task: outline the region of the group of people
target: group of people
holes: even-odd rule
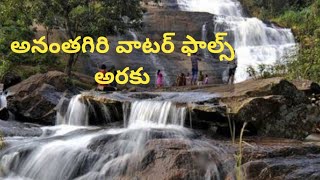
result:
[[[188,73],[186,75],[183,73],[179,74],[176,79],[175,85],[177,86],[198,85],[198,86],[205,85],[209,84],[209,77],[206,73],[205,76],[202,71],[199,71],[198,64],[198,62],[202,60],[200,56],[197,54],[192,54],[191,59],[192,68],[191,70],[192,74]],[[231,63],[228,63],[228,78],[227,83],[229,84],[233,84],[235,74],[237,67],[236,61]],[[158,70],[156,76],[156,88],[160,88],[164,86],[164,75],[161,70]],[[103,91],[114,91],[118,88],[116,88],[116,84],[115,82],[109,85],[104,85],[98,84],[98,85],[97,89]],[[116,71],[114,66],[111,67],[108,71],[106,65],[103,64],[100,68],[100,70],[99,71],[105,74],[107,72],[111,72],[115,74],[116,76]]]
[[[176,82],[175,85],[178,86],[196,85],[200,86],[201,85],[205,85],[209,84],[209,76],[206,74],[205,76],[200,70],[199,75],[191,77],[189,72],[186,76],[184,73],[182,73],[176,78]]]
[[[201,85],[205,85],[209,84],[209,77],[206,73],[205,76],[202,71],[199,71],[199,69],[198,62],[202,60],[200,56],[197,54],[193,54],[191,57],[192,70],[191,68],[192,75],[190,77],[190,73],[185,74],[183,73],[179,74],[176,79],[175,85],[177,86],[196,85],[200,86]],[[237,67],[237,66],[236,62],[231,62],[233,63],[228,62],[228,77],[227,84],[233,84],[234,82],[234,78]],[[164,76],[161,71],[162,70],[158,70],[156,78],[156,87],[158,88],[163,87],[164,84],[163,79],[164,81]]]

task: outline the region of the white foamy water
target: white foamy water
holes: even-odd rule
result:
[[[138,101],[133,103],[132,102],[130,115],[127,123],[129,128],[140,127],[149,127],[147,126],[155,127],[160,126],[171,125],[184,126],[184,124],[186,116],[186,108],[184,107],[176,107],[176,105],[171,102],[167,101],[168,102],[164,101],[163,102],[159,101]]]
[[[83,126],[89,124],[87,116],[92,107],[80,94],[71,99],[66,115],[60,121],[62,125],[58,125],[53,127],[42,127],[43,135],[39,137],[29,138],[21,142],[17,139],[8,144],[8,148],[0,151],[0,165],[1,169],[0,174],[0,179],[23,179],[36,180],[41,179],[52,180],[63,179],[67,180],[72,179],[82,180],[119,179],[123,177],[133,178],[135,173],[141,171],[142,163],[140,159],[147,155],[146,147],[149,142],[158,142],[164,140],[173,143],[182,140],[191,151],[211,151],[217,154],[216,157],[222,157],[226,154],[224,150],[203,141],[194,139],[194,135],[192,131],[184,127],[187,112],[186,108],[174,102],[168,101],[147,101],[147,100],[128,102],[123,105],[123,113],[125,124],[125,128],[105,129],[101,127],[95,127]],[[207,158],[202,160],[205,165],[202,175],[198,175],[192,179],[202,177],[207,179],[223,177],[223,173],[220,172],[222,167],[218,158],[213,161],[208,162]],[[224,173],[229,171],[222,170]],[[171,95],[172,98],[177,97]]]
[[[56,124],[61,125],[65,124],[69,125],[82,126],[88,126],[89,124],[88,119],[89,107],[81,101],[81,95],[76,95],[78,96],[74,96],[71,100],[65,116],[61,116],[58,111],[58,115]]]
[[[7,94],[3,92],[0,94],[0,108],[6,108],[7,106],[7,100],[6,97],[7,99]]]
[[[239,82],[246,80],[248,77],[246,70],[248,66],[256,67],[260,64],[272,65],[284,59],[285,57],[296,53],[296,46],[294,37],[290,29],[280,28],[273,25],[267,25],[257,18],[249,18],[244,15],[242,11],[242,8],[239,2],[234,0],[177,0],[180,8],[185,11],[209,12],[218,16],[213,20],[215,28],[215,32],[228,32],[230,37],[228,37],[229,42],[234,42],[233,46],[236,52],[238,67],[236,74],[236,81]]]

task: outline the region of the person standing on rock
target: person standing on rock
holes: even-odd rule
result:
[[[191,57],[192,68],[192,72],[191,85],[195,85],[197,84],[198,76],[198,61],[201,61],[201,59],[198,54],[197,52],[195,55],[194,53]]]
[[[177,77],[176,82],[176,86],[186,86],[186,78],[184,73],[182,73]]]
[[[237,65],[235,61],[231,62],[233,63],[228,62],[228,72],[229,70],[228,75],[228,79],[227,84],[234,84],[234,78],[237,67]]]
[[[209,84],[209,78],[207,74],[205,76],[204,84],[207,85]]]
[[[162,75],[161,70],[158,70],[157,75],[156,84],[157,88],[159,88],[163,87],[163,73]]]

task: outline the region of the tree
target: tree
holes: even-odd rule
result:
[[[34,10],[35,20],[39,23],[43,24],[49,30],[53,25],[56,26],[62,30],[68,39],[74,39],[78,36],[89,36],[94,37],[118,33],[122,33],[129,28],[136,28],[140,27],[143,13],[142,8],[140,5],[140,0],[38,0],[34,1],[30,1]],[[78,56],[70,53],[68,62],[65,71],[69,75],[71,75],[72,67]]]

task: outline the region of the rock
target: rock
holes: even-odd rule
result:
[[[40,127],[32,124],[24,124],[19,122],[11,121],[4,121],[0,120],[0,129],[1,135],[3,135],[5,137],[11,136],[28,137],[38,136],[42,135],[42,131]]]
[[[56,71],[52,71],[44,74],[37,74],[8,89],[9,95],[7,98],[8,102],[8,109],[17,116],[18,119],[22,121],[32,122],[36,122],[42,124],[54,124],[55,120],[56,113],[54,109],[59,102],[60,98],[63,96],[63,92],[70,87],[67,81],[67,75],[61,72]]]
[[[137,92],[137,91],[136,87],[132,87],[128,89],[127,92]]]
[[[61,72],[57,71],[51,71],[44,74],[37,74],[32,76],[18,84],[14,86],[9,88],[8,91],[9,92],[16,95],[23,96],[31,92],[40,87],[45,83],[54,86],[58,91],[62,92],[66,90],[70,86],[66,83],[67,81],[67,75]]]
[[[266,84],[261,82],[261,86],[253,85],[254,81],[252,81],[252,86],[247,82],[245,82],[248,87],[246,91],[241,91],[241,95],[234,94],[233,98],[223,97],[222,101],[231,109],[232,117],[238,123],[248,122],[252,126],[251,128],[256,131],[258,135],[265,136],[300,139],[303,139],[311,133],[315,128],[316,123],[320,120],[320,109],[316,106],[312,106],[311,102],[303,92],[299,90],[290,82],[284,79],[277,81],[270,81]],[[261,80],[266,82],[269,80]]]
[[[218,86],[204,87],[203,90],[208,92],[218,94],[217,98],[221,105],[226,105],[229,113],[232,120],[236,122],[236,132],[240,132],[241,129],[244,122],[248,122],[247,130],[253,135],[288,138],[303,139],[316,130],[316,124],[320,122],[320,111],[319,106],[311,102],[304,90],[300,89],[302,86],[298,89],[294,84],[280,77],[281,78],[275,78],[254,80],[250,80],[237,84],[233,85],[231,91],[229,86]],[[228,124],[228,118],[220,118],[221,122]],[[301,84],[301,82],[294,82],[297,84]]]
[[[159,97],[160,96],[156,94],[142,93],[135,93],[137,94],[133,94],[128,97],[132,98],[139,99],[141,100],[152,99]]]
[[[7,108],[5,107],[3,108],[1,108],[0,111],[0,119],[3,120],[8,120],[9,118],[9,112]]]
[[[308,141],[313,141],[320,142],[320,134],[309,134],[311,135],[307,136],[305,140]]]
[[[153,179],[153,177],[157,177],[157,179],[166,179],[170,180],[183,179],[195,179],[216,178],[218,179],[225,176],[226,172],[224,172],[222,166],[231,162],[227,160],[222,164],[215,164],[215,162],[219,162],[219,154],[213,150],[208,149],[196,150],[191,150],[188,142],[184,140],[172,139],[166,139],[162,140],[158,139],[156,140],[152,140],[147,143],[142,157],[137,157],[136,161],[130,161],[128,167],[129,167],[127,171],[131,172],[132,171],[137,179]],[[138,161],[138,165],[137,169],[134,168]],[[208,167],[212,167],[212,169],[208,169]]]
[[[257,131],[257,134],[262,136],[281,137],[285,138],[304,139],[307,135],[313,131],[315,124],[319,121],[320,113],[319,108],[314,107],[310,104],[305,104],[303,103],[299,104],[295,103],[293,99],[287,99],[285,96],[274,95],[270,96],[251,98],[243,103],[238,112],[235,113],[234,117],[237,121],[248,122],[252,124]]]
[[[314,82],[312,82],[310,86],[310,90],[313,92],[311,93],[320,94],[320,85]]]
[[[280,139],[276,140],[275,138],[274,142],[263,142],[254,144],[259,147],[255,149],[249,148],[244,149],[243,156],[243,164],[241,168],[243,172],[244,179],[252,180],[257,179],[261,180],[282,179],[319,179],[320,177],[319,168],[318,164],[320,163],[320,150],[319,146],[315,145],[306,145],[299,142],[288,142],[288,140]]]
[[[2,77],[1,82],[3,84],[3,88],[4,90],[21,82],[22,80],[23,79],[19,76],[13,73],[8,73],[6,74]]]
[[[150,38],[156,40],[162,40],[163,36],[163,33],[172,32],[176,32],[174,39],[175,40],[183,41],[186,40],[186,36],[189,35],[193,36],[196,40],[201,40],[201,29],[205,22],[212,22],[214,15],[209,13],[197,12],[186,12],[167,9],[149,9],[148,13],[146,14],[144,19],[145,25],[143,30],[145,35]],[[212,23],[208,23],[208,31],[213,30],[214,28]],[[212,39],[211,35],[208,39]]]

